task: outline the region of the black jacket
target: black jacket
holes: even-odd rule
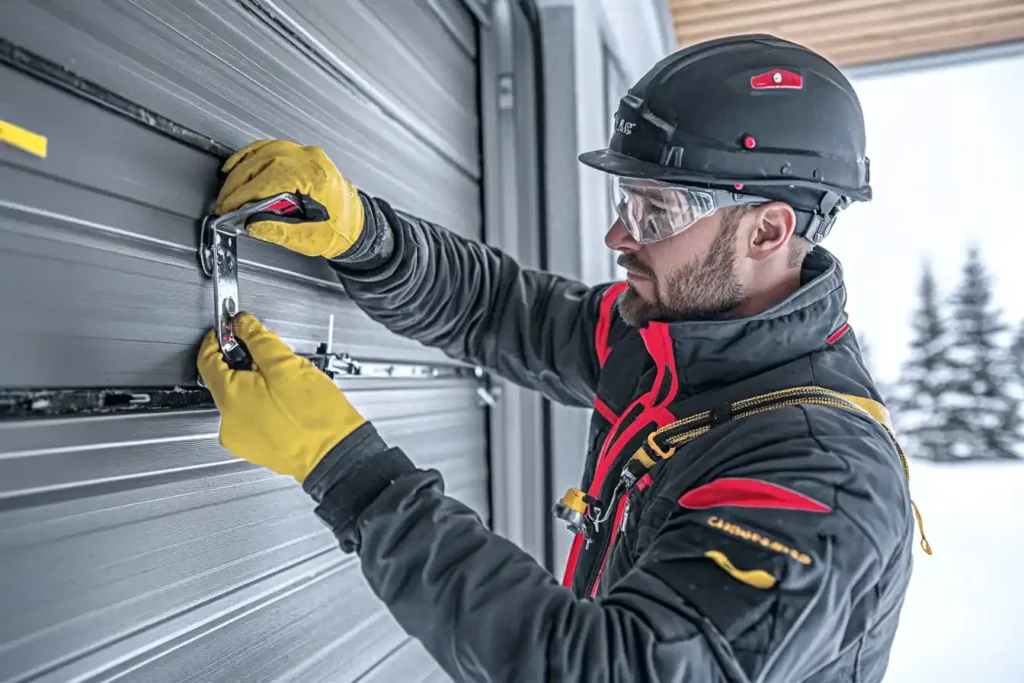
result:
[[[881,681],[911,571],[913,522],[904,463],[887,430],[853,402],[881,407],[846,320],[842,270],[831,254],[817,248],[805,261],[803,288],[761,315],[737,320],[627,326],[615,312],[615,297],[622,285],[588,286],[547,273],[523,270],[505,254],[426,223],[398,216],[384,202],[366,198],[367,232],[345,263],[334,264],[349,294],[367,314],[391,329],[570,405],[594,407],[585,480],[580,487],[602,501],[610,519],[575,545],[563,585],[522,550],[488,530],[470,509],[446,495],[438,472],[418,470],[400,450],[387,447],[368,424],[333,450],[304,483],[345,552],[358,552],[368,583],[400,622],[457,681],[827,682]],[[625,462],[640,449],[659,463],[621,498],[611,497]],[[738,408],[740,400],[800,386],[824,387],[837,393],[768,396],[770,410]],[[694,436],[687,425],[715,425]],[[675,426],[671,423],[696,414],[697,421]]]

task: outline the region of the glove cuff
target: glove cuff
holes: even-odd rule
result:
[[[364,223],[359,235],[354,244],[331,262],[350,270],[372,270],[389,259],[394,249],[394,236],[390,226],[380,209],[370,197],[361,191],[357,191],[363,206]]]
[[[363,424],[332,449],[315,467],[301,485],[318,505],[315,512],[339,537],[351,523],[397,478],[404,474],[416,471],[416,467],[400,449],[387,447],[370,422]]]

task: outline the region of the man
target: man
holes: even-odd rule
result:
[[[330,381],[246,313],[236,327],[255,361],[252,372],[227,369],[212,332],[202,346],[198,366],[222,413],[221,442],[234,453],[300,480],[346,552],[357,552],[370,585],[400,623],[458,681],[881,681],[911,570],[913,520],[902,455],[885,426],[886,416],[846,321],[842,269],[830,253],[813,247],[828,233],[840,208],[870,198],[862,114],[854,90],[838,70],[814,52],[769,36],[738,36],[686,48],[657,63],[622,99],[609,149],[582,155],[582,162],[617,176],[622,200],[606,241],[629,273],[627,283],[590,287],[547,273],[524,270],[502,253],[425,222],[402,219],[386,203],[353,189],[321,150],[283,141],[257,141],[226,161],[219,213],[285,190],[301,194],[306,217],[259,216],[249,227],[251,235],[330,262],[361,310],[391,329],[571,405],[595,407],[582,491],[570,491],[557,509],[579,531],[562,586],[515,545],[488,531],[469,509],[445,495],[439,474],[417,469],[399,449],[389,448]]]

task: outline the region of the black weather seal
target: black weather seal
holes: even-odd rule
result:
[[[39,389],[0,389],[0,420],[44,417],[78,416],[157,411],[179,409],[202,409],[216,407],[207,389],[177,386],[167,388]]]
[[[133,121],[206,153],[225,159],[234,152],[231,148],[209,137],[176,123],[109,90],[81,77],[64,67],[16,45],[0,37],[0,63],[92,102]]]
[[[212,409],[216,407],[210,392],[202,385],[165,387],[79,388],[26,388],[0,389],[0,422],[10,419],[43,418],[158,412],[172,410],[193,410]],[[501,392],[491,385],[489,376],[482,368],[457,365],[403,363],[357,360],[345,354],[331,354],[325,359],[322,353],[308,358],[335,381],[380,380],[387,382],[398,380],[420,381],[459,380],[476,382],[479,406],[495,406]]]

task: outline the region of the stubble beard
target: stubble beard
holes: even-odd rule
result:
[[[707,252],[701,257],[693,258],[667,277],[663,287],[653,278],[653,274],[641,264],[631,260],[628,254],[619,258],[620,263],[648,276],[655,289],[653,301],[645,299],[631,283],[618,299],[618,309],[625,322],[633,327],[642,328],[652,321],[674,322],[690,320],[711,320],[729,317],[743,301],[745,292],[735,270],[735,235],[738,221],[726,219]]]

